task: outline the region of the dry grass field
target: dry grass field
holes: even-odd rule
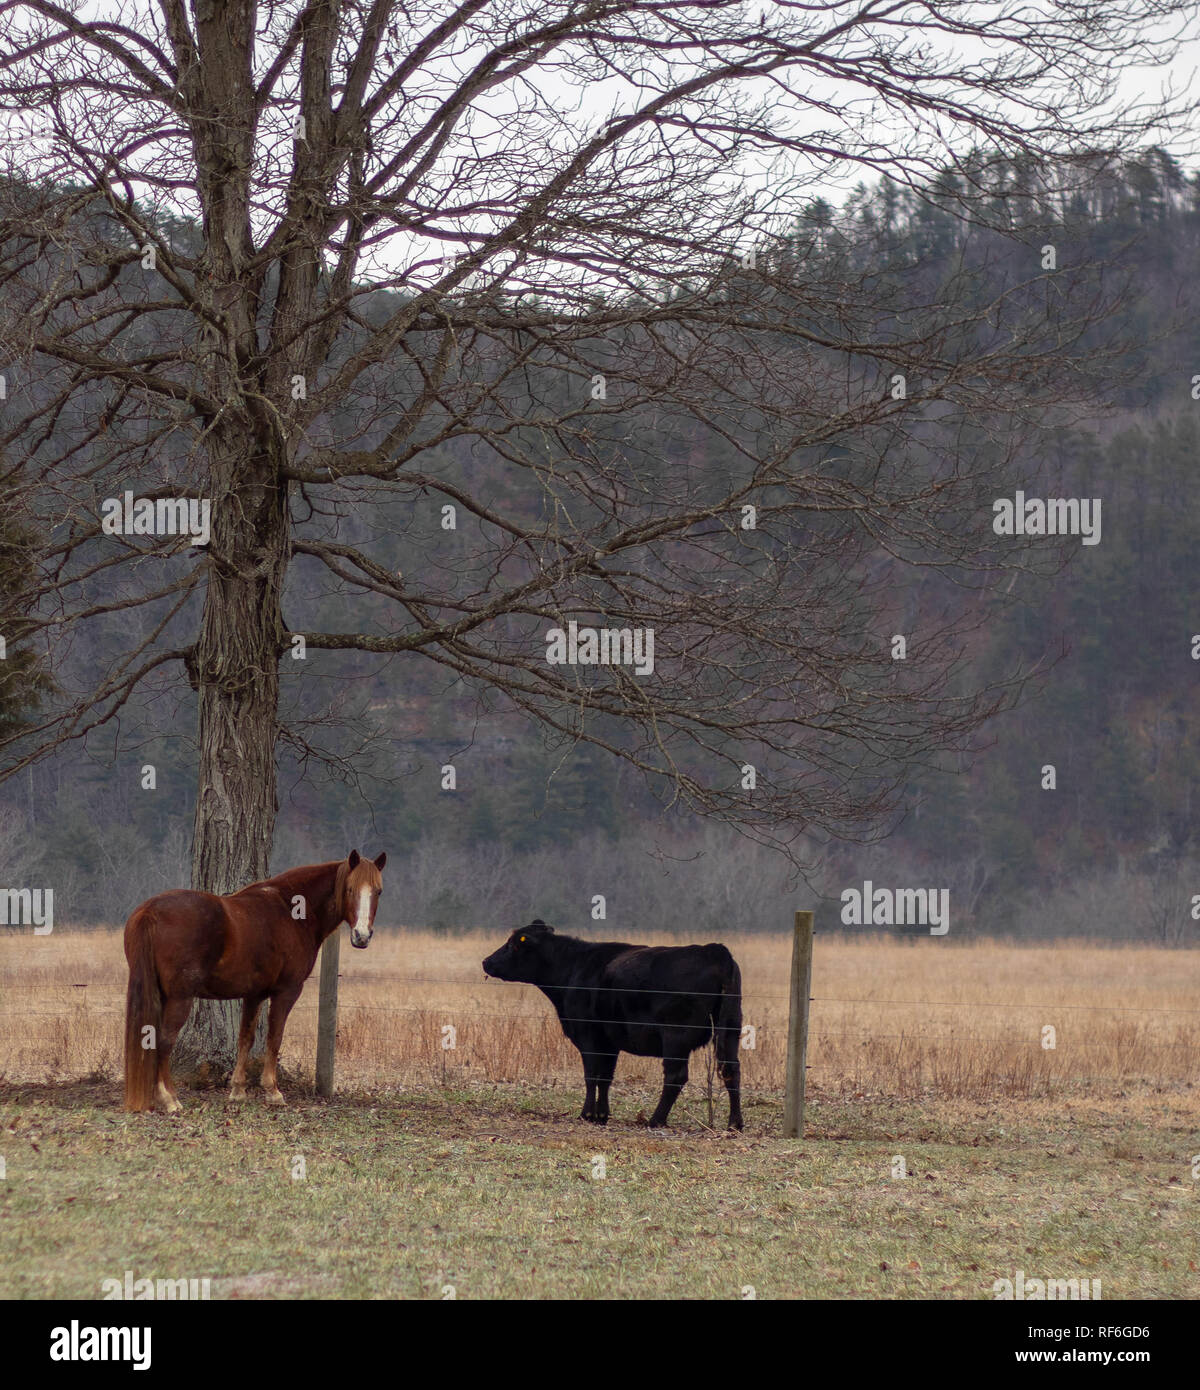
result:
[[[636,1126],[658,1093],[659,1064],[625,1057],[618,1068],[611,1124],[602,1132],[578,1121],[581,1067],[536,990],[484,980],[478,962],[500,939],[383,930],[365,953],[344,950],[336,1097],[314,1097],[315,980],[294,1013],[284,1045],[286,1107],[229,1103],[220,1091],[184,1090],[182,1116],[124,1114],[117,1077],[124,964],[117,931],[0,938],[0,1296],[98,1298],[104,1278],[209,1278],[213,1298],[626,1298],[992,1298],[996,1278],[1100,1278],[1106,1299],[1200,1297],[1196,1166],[1200,1145],[1200,953],[1071,944],[1046,947],[818,938],[814,966],[810,1107],[804,1141],[780,1138],[788,949],[786,938],[728,939],[743,968],[746,1016],[756,1044],[744,1051],[747,1131],[736,1136],[709,1125],[703,1053],[666,1132]],[[1042,1047],[1044,1027],[1056,1029],[1055,1048]]]
[[[1098,1087],[1196,1081],[1200,1061],[1200,952],[1068,943],[1042,947],[920,939],[818,937],[815,948],[809,1065],[814,1086],[835,1094],[875,1093],[895,1098],[1047,1095],[1064,1086]],[[577,1082],[579,1057],[564,1039],[547,1001],[535,988],[485,979],[479,962],[502,938],[473,934],[452,936],[382,928],[366,952],[342,948],[337,1075],[342,1085]],[[125,969],[118,929],[37,937],[15,932],[0,936],[0,1074],[16,1081],[118,1075]],[[743,968],[744,1019],[755,1031],[743,1049],[744,1083],[750,1098],[776,1096],[783,1084],[790,938],[784,935],[725,938]],[[315,977],[291,1016],[284,1044],[283,1063],[292,1077],[312,1077],[317,1004]],[[622,1057],[615,1098],[625,1083],[659,1076],[658,1062]],[[685,1102],[697,1108],[706,1085],[705,1054],[696,1054]],[[672,937],[638,936],[668,944]]]

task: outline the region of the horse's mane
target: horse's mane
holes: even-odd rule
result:
[[[336,869],[334,884],[335,889],[339,889],[343,886],[347,872],[346,861],[342,860],[297,867],[283,871],[266,879],[253,883],[238,891],[242,893],[261,888],[297,888],[310,883],[315,879],[328,876]]]

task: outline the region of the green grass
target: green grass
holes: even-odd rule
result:
[[[628,1086],[613,1093],[617,1114],[605,1131],[578,1122],[575,1090],[508,1087],[349,1094],[327,1102],[292,1091],[287,1108],[268,1108],[256,1096],[236,1109],[217,1093],[185,1092],[183,1116],[127,1116],[115,1084],[0,1085],[0,1149],[8,1172],[0,1187],[0,1297],[98,1297],[105,1277],[211,1278],[213,1297],[437,1298],[452,1284],[459,1298],[739,1298],[750,1284],[760,1297],[989,1298],[999,1276],[1101,1278],[1104,1299],[1200,1297],[1197,1194],[1189,1159],[1200,1150],[1195,1092],[1188,1088],[1095,1100],[890,1103],[882,1099],[815,1101],[803,1141],[778,1138],[780,1106],[764,1098],[749,1106],[743,1137],[705,1131],[694,1095],[669,1132],[650,1132],[630,1122],[651,1096]],[[910,1177],[891,1178],[892,1156],[904,1156]],[[296,1155],[307,1165],[303,1181],[290,1175]],[[593,1178],[594,1155],[604,1156],[606,1177]]]

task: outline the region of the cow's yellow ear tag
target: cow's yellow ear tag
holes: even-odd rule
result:
[[[520,939],[520,943],[524,943],[526,939],[523,935]]]

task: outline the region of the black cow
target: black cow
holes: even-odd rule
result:
[[[585,1072],[586,1098],[580,1118],[602,1125],[609,1119],[608,1095],[620,1051],[663,1059],[664,1089],[649,1125],[662,1126],[687,1079],[689,1054],[714,1039],[720,1073],[730,1097],[729,1127],[741,1130],[739,1043],[741,1030],[741,981],[739,968],[728,949],[721,944],[657,947],[586,941],[559,934],[540,920],[513,932],[505,944],[482,962],[485,972],[494,978],[537,985],[555,1007],[566,1037],[580,1050]]]

